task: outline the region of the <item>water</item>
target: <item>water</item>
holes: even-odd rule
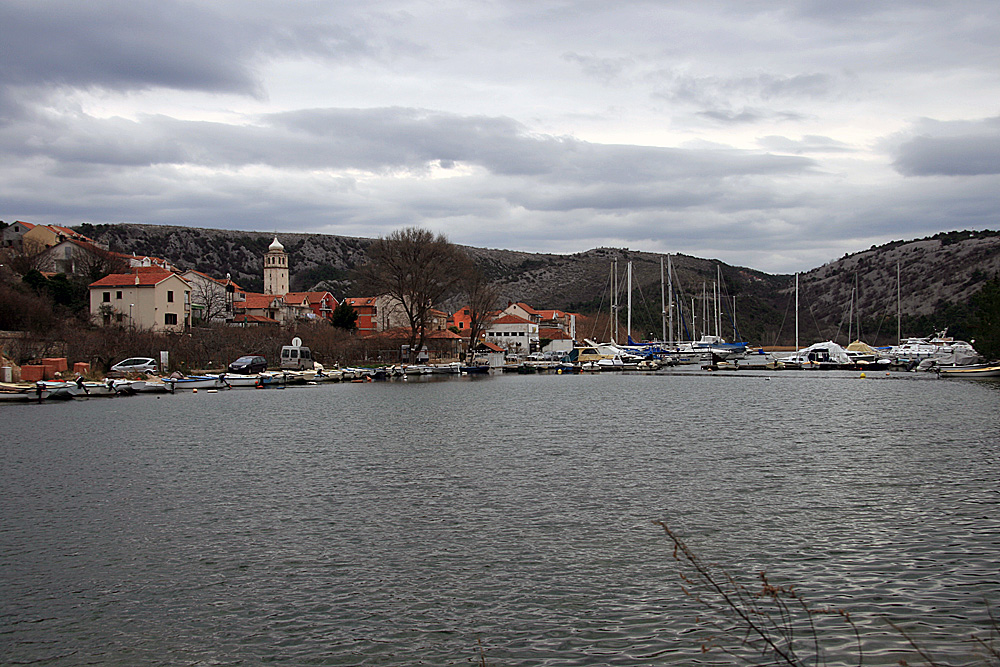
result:
[[[793,584],[817,607],[847,608],[863,636],[866,664],[896,664],[908,646],[882,618],[888,615],[943,662],[975,665],[979,655],[967,638],[990,631],[987,606],[1000,604],[1000,383],[949,381],[914,375],[869,378],[822,372],[755,374],[515,376],[321,386],[0,406],[0,664],[97,665],[469,665],[575,665],[728,664],[724,654],[701,655],[697,605],[682,593],[669,539],[653,521],[664,520],[702,557],[752,586],[760,569],[776,584]],[[831,665],[850,661],[851,634],[841,622],[819,618]]]

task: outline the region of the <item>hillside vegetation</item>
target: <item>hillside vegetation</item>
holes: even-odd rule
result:
[[[859,320],[862,338],[873,344],[890,344],[896,339],[897,265],[903,336],[927,335],[946,328],[956,336],[971,337],[973,312],[970,300],[1000,274],[1000,232],[988,231],[944,233],[915,241],[897,241],[846,256],[799,275],[800,340],[834,339],[846,342],[854,288],[852,335],[856,339]],[[569,255],[544,254],[469,247],[467,251],[508,300],[525,302],[539,308],[556,308],[587,313],[608,312],[611,303],[610,282],[612,262],[617,258],[620,275],[624,276],[626,262],[633,261],[633,330],[661,335],[660,270],[662,255],[614,248],[600,248]],[[776,275],[685,255],[670,256],[688,335],[702,333],[702,294],[711,295],[719,273],[726,305],[734,303],[741,337],[761,345],[790,344],[794,341],[794,275]],[[218,277],[228,274],[246,290],[262,290],[262,257],[274,234],[269,232],[249,232],[131,224],[83,226],[79,230],[119,251],[164,257],[183,269],[193,268]],[[278,235],[289,254],[292,290],[327,289],[337,297],[358,296],[355,270],[364,263],[370,239],[328,235],[283,233]],[[726,306],[722,334],[732,339],[731,305]],[[690,310],[693,299],[696,311],[695,323],[691,323]]]

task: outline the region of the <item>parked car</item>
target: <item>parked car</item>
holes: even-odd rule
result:
[[[240,374],[254,374],[262,372],[267,369],[267,363],[264,356],[248,355],[241,357],[229,365],[227,370],[231,373]]]
[[[126,359],[112,366],[111,371],[126,373],[133,373],[146,372],[153,373],[157,372],[158,368],[157,362],[153,358],[137,357]]]

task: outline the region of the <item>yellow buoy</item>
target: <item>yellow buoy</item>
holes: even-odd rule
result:
[[[860,375],[860,378],[864,379],[865,377],[866,379],[866,375],[863,371]]]

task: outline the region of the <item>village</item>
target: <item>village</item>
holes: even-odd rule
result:
[[[90,322],[96,326],[179,335],[195,327],[216,326],[247,328],[290,327],[300,324],[331,325],[346,307],[354,336],[368,340],[378,354],[372,361],[384,362],[471,361],[475,351],[480,362],[496,367],[529,357],[558,359],[571,351],[577,338],[577,314],[551,309],[537,309],[526,303],[499,304],[482,318],[476,341],[471,340],[473,312],[467,304],[450,313],[431,308],[427,315],[422,349],[411,354],[404,343],[411,330],[400,299],[389,295],[336,296],[327,291],[292,292],[289,288],[290,258],[276,235],[262,258],[263,293],[247,291],[227,276],[214,276],[195,270],[182,270],[163,258],[114,252],[73,229],[17,221],[1,231],[3,248],[16,250],[33,249],[34,264],[43,276],[70,275],[112,269],[109,273],[88,284]],[[54,380],[52,367],[36,378],[32,370],[18,378],[0,378],[6,381]],[[246,350],[246,354],[263,354],[264,350]],[[123,355],[136,353],[125,349]]]

